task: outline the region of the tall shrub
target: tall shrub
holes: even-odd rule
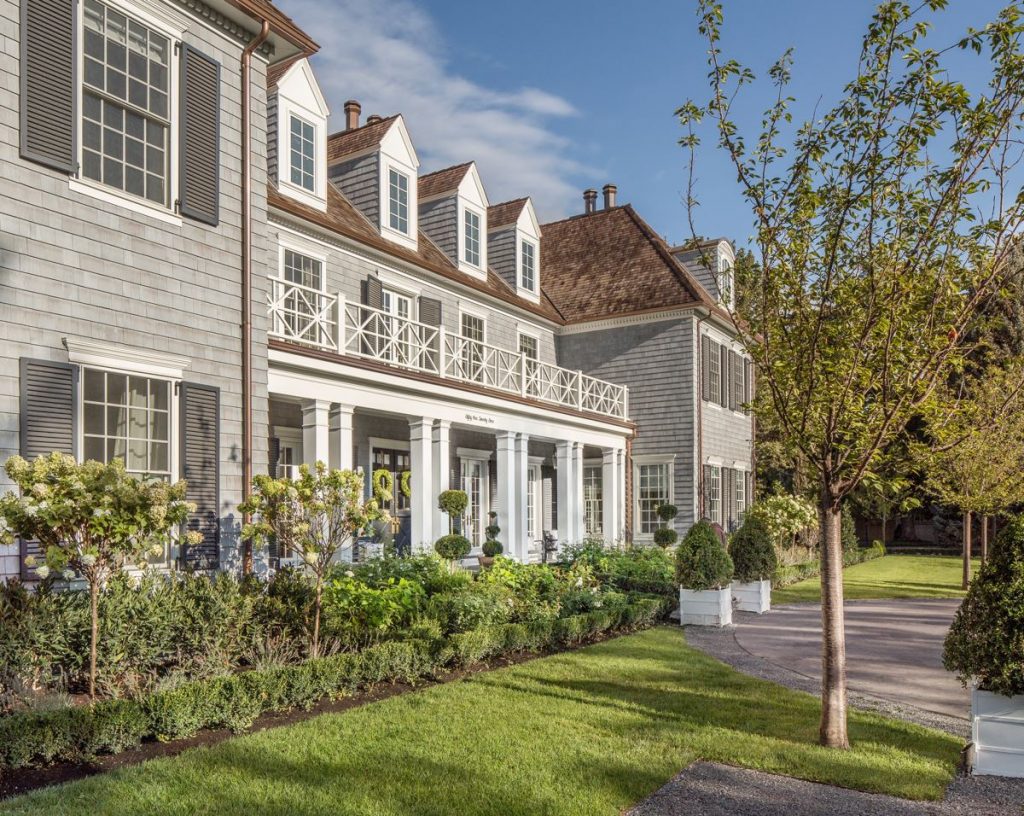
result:
[[[735,569],[735,579],[741,582],[747,583],[771,578],[777,566],[777,557],[771,536],[766,527],[760,519],[754,517],[745,519],[743,524],[732,537],[729,550]]]
[[[721,589],[730,583],[733,573],[733,563],[710,523],[703,519],[692,526],[676,550],[676,578],[683,588],[694,590]]]

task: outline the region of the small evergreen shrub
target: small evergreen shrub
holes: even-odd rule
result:
[[[446,634],[465,632],[477,628],[505,622],[509,619],[510,605],[507,601],[505,593],[482,588],[440,594],[433,597],[428,604],[427,616],[437,621]]]
[[[966,596],[958,610],[945,642],[943,662],[947,670],[955,672],[963,683],[976,682],[981,689],[1006,696],[1024,695],[1024,517],[1017,517],[1001,530],[992,546],[989,558],[971,583]]]
[[[446,490],[439,494],[438,502],[439,508],[453,519],[460,518],[465,512],[468,505],[468,496],[466,492],[461,490]]]
[[[654,543],[660,547],[665,548],[672,546],[677,542],[678,536],[675,530],[669,526],[655,529],[653,536]]]
[[[675,505],[667,504],[661,504],[656,509],[656,513],[661,521],[666,522],[666,523],[674,520],[678,514],[678,509]]]
[[[733,573],[733,563],[713,528],[707,521],[701,520],[691,527],[676,552],[676,579],[683,588],[693,590],[719,589],[729,584]]]
[[[760,519],[754,517],[745,519],[743,524],[732,537],[729,550],[735,569],[735,579],[740,582],[747,583],[771,578],[777,566],[777,557],[769,531]]]
[[[857,536],[855,523],[852,511],[850,507],[845,507],[841,514],[841,527],[840,531],[842,547],[844,552],[850,552],[859,548],[859,540]]]
[[[503,553],[503,545],[495,539],[487,539],[482,546],[482,551],[485,557],[494,557]]]
[[[468,556],[472,548],[471,542],[463,536],[458,534],[449,534],[438,539],[435,543],[435,550],[442,557],[449,561],[458,561]]]

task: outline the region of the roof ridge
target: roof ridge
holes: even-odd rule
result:
[[[463,167],[467,167],[473,164],[473,159],[469,161],[463,162],[433,171],[419,176],[419,179],[422,180],[432,176],[447,172]]]
[[[607,207],[590,212],[579,213],[560,219],[541,224],[542,229],[545,226],[559,224],[588,217],[598,216],[603,214],[610,213],[631,208],[631,204],[622,204],[611,207]]]
[[[372,122],[366,122],[358,127],[354,128],[337,131],[327,135],[328,142],[332,139],[363,130],[368,127],[376,126],[398,118],[401,114],[395,113]]]

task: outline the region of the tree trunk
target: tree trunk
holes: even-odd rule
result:
[[[97,670],[97,659],[99,628],[98,602],[99,588],[99,583],[93,579],[90,584],[91,639],[90,644],[89,693],[90,699],[95,699],[95,693]]]
[[[963,565],[962,588],[967,589],[970,581],[971,573],[971,567],[970,563],[972,543],[972,515],[971,511],[966,511],[963,516]]]
[[[983,565],[987,559],[987,555],[989,532],[989,518],[986,514],[982,516],[980,559]]]
[[[821,744],[827,747],[848,749],[845,631],[844,621],[841,526],[841,510],[826,487],[822,492],[821,596],[822,600],[822,707],[819,737]]]
[[[321,575],[317,575],[315,594],[314,617],[314,624],[311,648],[311,657],[315,658],[319,656],[319,638],[323,580]]]

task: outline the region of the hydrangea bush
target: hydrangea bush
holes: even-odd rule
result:
[[[794,541],[796,536],[805,530],[816,531],[819,525],[818,512],[815,506],[804,498],[795,495],[780,493],[762,499],[753,504],[745,514],[746,518],[756,518],[764,524],[773,540],[782,546],[790,546]]]

